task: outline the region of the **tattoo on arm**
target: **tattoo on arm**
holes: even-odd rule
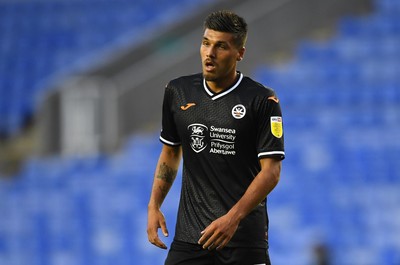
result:
[[[159,166],[159,170],[157,176],[157,178],[162,180],[165,181],[165,182],[170,185],[160,185],[159,187],[159,191],[160,189],[163,198],[165,198],[176,176],[177,172],[177,170],[175,170],[170,167],[164,162]]]
[[[163,180],[168,183],[171,184],[172,184],[176,176],[177,172],[177,170],[175,170],[170,167],[164,163],[162,163],[159,167],[159,171],[157,177],[159,179]]]

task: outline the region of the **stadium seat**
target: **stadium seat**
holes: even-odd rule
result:
[[[254,73],[256,79],[276,90],[281,101],[284,118],[286,153],[279,185],[269,196],[270,228],[270,252],[273,263],[277,265],[305,265],[313,263],[312,248],[321,243],[329,247],[332,264],[349,265],[375,264],[398,265],[400,261],[400,162],[400,89],[400,65],[399,0],[376,0],[376,13],[362,18],[346,17],[338,24],[338,33],[325,42],[303,41],[296,49],[296,53],[292,61],[278,67],[273,65],[260,65]],[[13,179],[0,179],[0,264],[14,265],[25,264],[41,265],[132,264],[162,264],[166,253],[147,243],[146,228],[146,208],[154,172],[161,146],[157,133],[134,134],[118,153],[112,156],[31,158],[25,162],[22,171]],[[0,38],[12,33],[9,28],[15,22],[11,17],[17,14],[29,17],[39,14],[42,18],[33,25],[20,22],[17,31],[34,31],[33,46],[43,59],[33,63],[22,58],[11,60],[16,53],[6,54],[8,43],[0,43],[0,54],[5,61],[0,62],[0,89],[0,130],[17,131],[21,121],[20,115],[31,109],[30,103],[20,99],[22,95],[34,95],[37,91],[25,85],[36,78],[47,76],[46,66],[66,63],[70,54],[84,54],[90,45],[105,43],[109,37],[95,33],[79,35],[71,28],[60,31],[53,30],[53,26],[78,11],[89,14],[87,18],[77,17],[78,26],[87,27],[92,19],[105,24],[90,8],[95,1],[47,1],[31,3],[0,2]],[[134,18],[144,24],[149,17],[156,18],[160,13],[150,13],[151,4],[146,0],[136,1],[139,6],[129,9],[131,1],[119,0],[117,6],[105,0],[99,3],[99,10],[108,9],[112,11],[106,18],[122,24],[127,31]],[[163,209],[168,221],[170,233],[173,234],[180,191],[179,176],[166,199]],[[33,65],[39,68],[20,83],[14,82],[14,78]],[[181,5],[193,8],[197,0],[182,0]],[[49,52],[59,57],[58,61],[47,61],[45,52]],[[140,13],[141,7],[146,9],[142,17],[129,15]],[[116,36],[122,32],[110,28],[111,35]],[[162,1],[162,7],[167,9],[171,2]],[[119,13],[118,5],[130,11]],[[27,53],[25,44],[18,47]],[[173,238],[167,238],[165,242],[170,243]],[[44,35],[45,27],[51,29]]]
[[[20,106],[23,99],[24,111],[8,110],[0,114],[6,118],[0,120],[0,131],[2,135],[12,136],[20,131],[27,117],[33,116],[37,102],[33,100],[47,87],[42,87],[46,80],[61,72],[70,71],[78,65],[90,64],[90,55],[105,47],[112,47],[119,39],[125,39],[135,46],[134,40],[139,40],[139,38],[121,38],[125,36],[141,36],[144,29],[148,32],[156,29],[160,25],[180,20],[188,12],[194,9],[199,0],[157,1],[157,5],[152,1],[131,1],[119,0],[92,1],[47,1],[26,2],[4,1],[0,2],[0,70],[5,69],[4,75],[12,80],[6,84],[0,83],[0,93],[4,90],[19,90],[25,97],[14,96],[6,98],[12,105]],[[4,108],[0,102],[0,109]],[[18,83],[23,80],[22,86]]]
[[[284,167],[290,167],[282,176],[281,184],[272,195],[270,208],[282,210],[289,206],[293,207],[292,211],[300,215],[300,225],[296,223],[284,223],[283,228],[271,226],[277,237],[285,237],[282,233],[292,227],[290,235],[297,234],[301,230],[308,229],[322,234],[320,239],[329,246],[332,253],[333,264],[398,264],[399,258],[393,250],[400,250],[400,242],[391,235],[400,228],[400,220],[396,217],[400,209],[399,205],[400,171],[393,161],[399,161],[400,143],[391,137],[400,133],[400,100],[398,91],[400,69],[398,1],[385,0],[375,1],[378,9],[376,13],[362,18],[346,17],[340,21],[337,35],[323,42],[303,41],[297,48],[294,60],[278,68],[262,65],[254,74],[266,84],[272,84],[281,99],[284,114],[285,140],[287,146],[287,157],[284,162]],[[271,245],[271,252],[279,254],[278,264],[309,264],[310,262],[297,263],[296,259],[290,260],[296,246],[294,242],[287,243],[283,240],[277,246]],[[304,238],[304,245],[312,246],[315,238]],[[276,217],[275,222],[284,222],[284,217]],[[325,152],[315,152],[322,147]],[[294,236],[286,236],[290,242]],[[389,137],[381,138],[382,133]],[[279,240],[272,236],[272,240]]]

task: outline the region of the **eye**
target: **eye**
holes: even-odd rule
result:
[[[203,40],[202,43],[203,46],[209,46],[209,42],[207,40]]]
[[[217,47],[220,49],[224,50],[228,49],[228,48],[227,44],[223,43],[219,43]]]

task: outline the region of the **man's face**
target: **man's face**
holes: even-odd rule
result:
[[[206,29],[203,36],[200,52],[202,63],[203,77],[204,75],[205,80],[222,84],[227,81],[230,82],[232,78],[235,78],[236,74],[236,63],[242,59],[244,52],[244,48],[237,48],[234,44],[233,34],[224,32],[215,31],[210,29]]]

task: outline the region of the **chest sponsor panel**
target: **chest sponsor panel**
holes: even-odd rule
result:
[[[190,137],[189,143],[191,148],[194,152],[199,153],[205,150],[211,153],[226,155],[236,155],[235,142],[237,137],[236,133],[236,129],[230,128],[212,126],[207,126],[203,124],[199,123],[193,123],[187,127]]]

